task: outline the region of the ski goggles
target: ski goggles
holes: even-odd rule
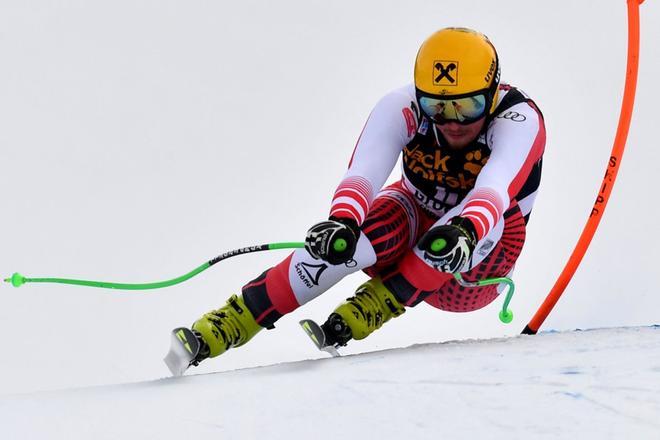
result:
[[[465,125],[470,124],[480,119],[487,114],[488,100],[485,93],[480,93],[472,96],[439,98],[430,96],[418,96],[418,101],[423,113],[436,123],[442,125],[450,122],[454,122]]]

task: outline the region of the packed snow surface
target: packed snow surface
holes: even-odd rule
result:
[[[195,375],[193,369],[183,378],[164,378],[148,382],[0,396],[0,436],[5,439],[258,439],[339,438],[346,439],[569,438],[597,438],[660,439],[660,326],[553,333],[488,340],[476,340],[423,345],[320,360],[311,360],[211,374]],[[222,357],[207,362],[222,363]]]

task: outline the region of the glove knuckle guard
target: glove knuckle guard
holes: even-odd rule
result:
[[[475,235],[472,231],[471,224],[467,225],[464,223],[470,221],[457,217],[450,222],[450,224],[437,226],[430,229],[422,238],[418,246],[424,253],[424,259],[436,269],[444,272],[455,273],[467,270],[475,245]],[[439,251],[432,251],[431,244],[437,239],[444,239],[447,245]]]
[[[357,237],[352,228],[358,229],[356,224],[347,224],[341,221],[331,219],[317,223],[309,229],[305,241],[305,248],[314,258],[323,260],[333,265],[341,264],[350,260],[354,255],[357,243]],[[347,244],[346,250],[338,251],[334,250],[333,245],[337,239],[344,239]]]

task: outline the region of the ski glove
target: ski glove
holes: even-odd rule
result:
[[[354,220],[331,217],[329,220],[318,223],[311,227],[307,233],[305,241],[305,248],[313,258],[323,260],[333,265],[337,265],[345,263],[349,261],[353,258],[360,233],[359,227]]]
[[[448,225],[435,226],[425,233],[418,244],[418,248],[424,251],[424,259],[428,262],[436,269],[443,272],[456,273],[467,271],[470,265],[471,257],[475,247],[477,239],[476,231],[472,222],[468,219],[460,217],[454,217]]]

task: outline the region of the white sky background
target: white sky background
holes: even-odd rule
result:
[[[226,250],[266,242],[302,240],[309,225],[326,218],[332,194],[345,169],[365,119],[381,95],[412,80],[412,67],[419,44],[436,29],[451,25],[471,26],[489,35],[500,53],[503,79],[528,91],[545,114],[548,136],[541,191],[530,224],[527,245],[517,267],[514,323],[505,327],[496,317],[502,300],[472,314],[447,314],[422,304],[364,341],[351,344],[347,353],[453,339],[519,334],[551,287],[569,255],[591,209],[606,166],[618,120],[625,70],[627,24],[625,1],[496,2],[327,2],[315,1],[259,2],[107,1],[28,2],[0,0],[0,185],[2,198],[0,272],[5,277],[18,270],[27,276],[58,276],[145,283],[181,275]],[[245,283],[288,255],[282,251],[229,259],[185,284],[159,291],[127,293],[69,286],[27,285],[19,289],[0,286],[0,323],[9,346],[0,353],[0,394],[92,384],[124,382],[165,376],[164,356],[172,327],[191,324],[200,314],[219,306]],[[642,48],[637,102],[628,144],[614,193],[592,247],[544,329],[649,324],[660,321],[660,304],[654,263],[658,209],[653,191],[660,158],[654,129],[660,72],[658,2],[642,4]],[[322,319],[367,276],[358,273],[278,323],[276,331],[264,332],[246,346],[206,363],[196,371],[217,371],[318,356],[297,326],[300,317]]]

